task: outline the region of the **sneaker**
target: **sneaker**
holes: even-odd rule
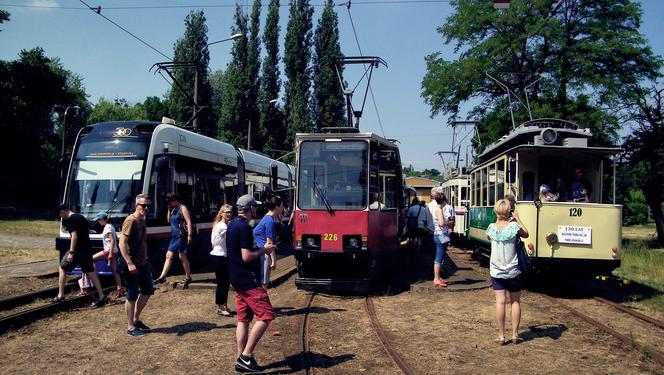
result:
[[[235,366],[235,371],[247,373],[252,372],[260,372],[262,369],[257,363],[253,356],[247,356],[243,354],[237,359]]]
[[[161,277],[159,278],[154,280],[153,283],[155,285],[159,284],[164,283],[166,282],[166,278]]]
[[[135,327],[134,329],[128,330],[127,331],[127,335],[131,337],[141,337],[145,336],[145,332],[144,332],[139,329]]]
[[[140,321],[135,321],[134,323],[134,327],[139,330],[143,332],[143,333],[147,333],[151,332],[151,328],[150,328]]]

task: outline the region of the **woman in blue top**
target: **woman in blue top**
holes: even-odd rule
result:
[[[191,281],[190,264],[188,260],[187,253],[188,248],[191,243],[193,234],[193,228],[189,211],[187,207],[179,202],[178,197],[175,193],[170,192],[166,194],[166,202],[168,206],[167,221],[169,222],[171,230],[171,240],[167,252],[162,272],[159,278],[154,281],[155,285],[166,281],[166,277],[171,267],[175,253],[179,253],[179,257],[183,265],[185,273],[185,278],[183,281],[186,287]],[[186,234],[180,232],[180,227],[183,221],[186,228]]]
[[[507,344],[504,334],[505,324],[506,296],[508,292],[511,305],[512,342],[516,344],[524,341],[518,334],[521,315],[520,294],[522,283],[516,250],[517,235],[524,239],[530,235],[516,212],[512,213],[510,220],[511,205],[507,199],[500,199],[493,208],[496,215],[496,222],[489,225],[486,231],[488,238],[491,242],[490,271],[492,286],[495,292],[496,304],[496,318],[498,323],[499,335],[495,341],[500,345]]]
[[[258,225],[254,228],[253,232],[257,248],[263,248],[268,243],[278,246],[277,240],[279,219],[283,210],[282,199],[276,195],[269,198],[265,201],[265,207],[268,211],[266,215],[261,219]],[[273,251],[271,254],[262,256],[261,261],[261,283],[267,291],[271,270],[276,269],[276,255]]]

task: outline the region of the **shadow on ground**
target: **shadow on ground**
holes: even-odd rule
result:
[[[214,323],[206,322],[191,322],[189,323],[180,324],[169,327],[160,327],[152,329],[152,333],[177,334],[177,336],[182,336],[189,333],[201,332],[210,331],[216,329],[223,329],[234,328],[237,326],[234,324],[230,324],[218,325]]]
[[[306,365],[303,360],[303,355],[300,354],[289,356],[284,359],[267,365],[263,367],[263,374],[290,374],[300,372],[306,368],[309,369],[313,368],[318,369],[327,369],[337,365],[355,359],[355,354],[344,354],[332,357],[321,353],[308,352],[307,354],[310,364]]]

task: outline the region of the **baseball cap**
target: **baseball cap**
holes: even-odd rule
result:
[[[106,212],[102,211],[101,211],[97,213],[93,221],[96,222],[100,220],[108,220],[108,215]]]
[[[261,204],[262,203],[256,200],[255,200],[253,196],[249,194],[246,194],[238,198],[236,205],[238,209],[246,210],[252,206],[256,206]]]
[[[55,209],[56,214],[57,214],[61,211],[66,211],[70,210],[70,208],[68,204],[63,204],[65,203],[58,205]]]

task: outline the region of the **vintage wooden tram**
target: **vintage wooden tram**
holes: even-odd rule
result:
[[[304,290],[366,292],[372,283],[388,275],[399,248],[400,230],[403,225],[403,184],[399,151],[393,142],[371,133],[361,133],[355,127],[327,128],[320,133],[296,134],[297,163],[297,188],[295,212],[295,232],[294,243],[298,274],[296,281],[297,287]]]
[[[619,148],[588,146],[588,140],[591,136],[590,130],[568,121],[553,119],[537,119],[523,123],[508,134],[486,148],[478,158],[478,165],[470,171],[470,200],[468,237],[477,250],[478,254],[489,256],[490,244],[486,236],[486,227],[496,219],[492,209],[496,201],[509,194],[514,195],[517,201],[515,209],[530,233],[530,237],[524,241],[534,266],[539,269],[581,270],[586,273],[590,271],[609,271],[620,266],[622,206],[615,203],[615,156],[623,151]],[[574,176],[575,171],[582,176],[590,192],[587,201],[571,198],[571,186],[579,176]],[[539,190],[543,183],[559,196],[555,202],[540,199]]]
[[[441,185],[443,192],[448,199],[450,204],[454,208],[455,218],[455,223],[452,235],[453,241],[457,242],[464,242],[468,228],[468,219],[467,221],[470,194],[469,189],[469,176],[466,172],[466,168],[450,168],[445,171],[443,181]]]

